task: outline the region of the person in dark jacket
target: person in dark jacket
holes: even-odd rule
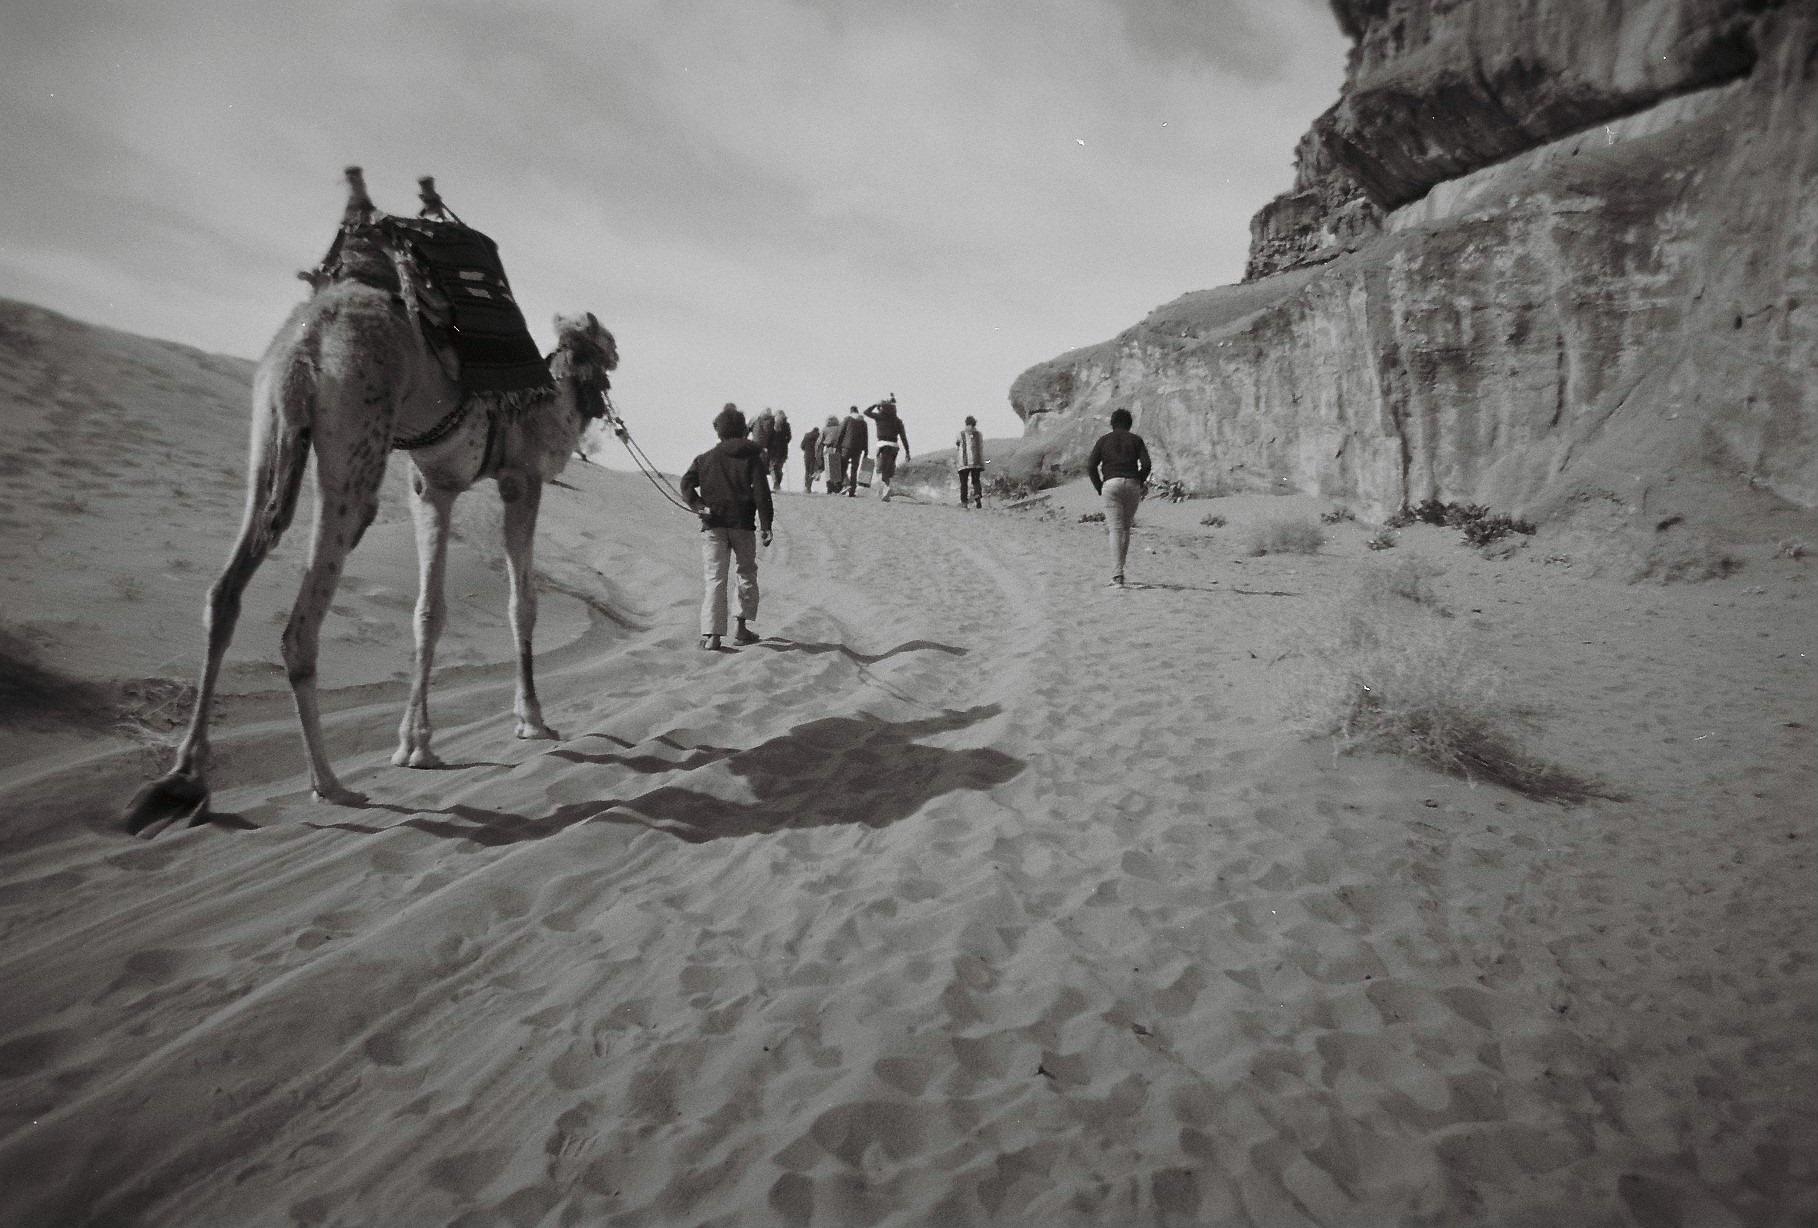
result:
[[[882,501],[889,501],[892,495],[891,483],[895,472],[896,453],[900,445],[905,462],[911,460],[906,428],[899,415],[893,392],[886,399],[867,408],[864,414],[877,423],[877,458],[876,473]]]
[[[814,481],[821,471],[820,427],[811,427],[802,440],[800,446],[803,455],[804,475],[804,493],[811,493]]]
[[[734,644],[754,644],[760,639],[747,625],[757,617],[760,596],[757,575],[757,537],[767,546],[772,542],[773,509],[763,450],[746,438],[746,421],[735,405],[729,402],[712,423],[720,443],[694,459],[682,479],[681,488],[684,498],[701,519],[703,569],[705,592],[701,612],[700,648],[718,651],[728,627],[728,565],[735,562],[739,608]]]
[[[780,491],[783,472],[793,434],[785,411],[777,410],[774,415],[767,443],[767,462],[772,481],[773,490]]]
[[[1102,495],[1114,567],[1111,587],[1123,588],[1125,580],[1125,562],[1135,514],[1151,470],[1151,462],[1145,441],[1131,430],[1133,418],[1128,410],[1120,408],[1112,412],[1110,423],[1112,430],[1098,439],[1088,459],[1087,472],[1095,491]]]
[[[869,429],[857,406],[853,405],[849,409],[848,417],[841,423],[839,435],[840,471],[840,483],[847,497],[854,497],[859,483],[858,479],[863,460],[869,455]]]

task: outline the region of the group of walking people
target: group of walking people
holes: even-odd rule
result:
[[[893,393],[861,411],[853,404],[844,419],[830,414],[822,426],[811,430],[801,440],[805,493],[813,493],[816,478],[824,479],[827,494],[855,497],[860,486],[865,484],[864,463],[871,455],[871,432],[874,423],[877,439],[874,469],[880,500],[888,502],[892,497],[898,450],[904,461],[912,460],[907,432]]]
[[[714,420],[717,445],[696,457],[682,478],[681,491],[687,504],[701,519],[704,590],[699,647],[720,652],[728,635],[736,647],[760,642],[752,627],[760,605],[756,547],[772,542],[774,515],[772,488],[780,490],[783,461],[791,435],[785,414],[766,410],[750,425],[735,405],[728,402]],[[883,501],[890,498],[897,449],[909,458],[908,437],[892,395],[862,412],[853,405],[844,421],[831,415],[823,427],[809,430],[801,445],[806,466],[805,491],[812,493],[815,478],[825,473],[828,493],[855,496],[861,464],[870,451],[869,417],[878,429],[877,475]],[[1121,408],[1111,414],[1111,430],[1096,442],[1087,463],[1087,476],[1104,503],[1114,570],[1111,585],[1123,588],[1130,532],[1152,468],[1145,441],[1132,431],[1132,414]],[[955,444],[962,507],[982,507],[983,437],[970,415]],[[731,613],[735,593],[738,614]]]

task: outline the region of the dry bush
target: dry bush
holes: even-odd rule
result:
[[[1465,629],[1446,621],[1435,609],[1427,575],[1417,568],[1387,568],[1359,583],[1339,605],[1336,620],[1312,635],[1290,690],[1290,712],[1311,735],[1331,736],[1341,751],[1381,750],[1411,758],[1453,775],[1500,784],[1537,799],[1573,804],[1594,796],[1614,796],[1594,782],[1534,756],[1520,745],[1519,732],[1532,723],[1529,714],[1504,699],[1505,676],[1485,659]]]
[[[1205,527],[1212,527],[1217,528],[1225,526],[1227,522],[1225,517],[1221,515],[1213,513],[1208,513],[1200,519],[1199,524]]]
[[[1444,573],[1444,569],[1436,564],[1411,558],[1384,565],[1373,565],[1355,580],[1348,593],[1347,607],[1362,611],[1379,611],[1399,601],[1435,610],[1441,609],[1431,582]],[[1393,610],[1388,610],[1381,616],[1394,617]]]
[[[1253,556],[1272,554],[1316,554],[1324,541],[1324,533],[1317,523],[1308,519],[1276,518],[1255,526],[1250,533],[1247,544],[1248,553]]]

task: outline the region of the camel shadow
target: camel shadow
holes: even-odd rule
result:
[[[906,642],[884,652],[876,654],[861,653],[842,644],[798,641],[767,637],[754,646],[776,652],[799,652],[811,655],[837,653],[860,665],[873,665],[901,654],[914,651],[932,651],[954,656],[966,656],[969,649],[928,640],[917,640]]]
[[[964,729],[999,714],[999,705],[986,705],[912,721],[892,722],[868,714],[812,720],[748,749],[690,748],[705,755],[701,766],[719,762],[744,782],[752,801],[731,800],[701,790],[669,785],[624,797],[608,797],[565,804],[539,816],[459,804],[429,814],[381,803],[368,807],[410,815],[400,826],[485,847],[499,847],[544,839],[585,821],[606,822],[651,828],[691,843],[837,825],[883,828],[912,815],[949,792],[987,791],[1013,779],[1025,769],[1025,762],[991,748],[949,749],[921,744],[917,739]],[[372,835],[390,829],[351,822],[311,825]],[[675,770],[677,762],[662,760],[662,771]]]

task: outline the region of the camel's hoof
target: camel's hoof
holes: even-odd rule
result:
[[[180,821],[195,822],[207,814],[210,791],[199,777],[174,771],[140,788],[126,809],[124,819],[131,834],[151,836]]]
[[[366,807],[368,800],[366,794],[337,785],[312,788],[313,798],[319,802],[355,808]]]
[[[540,722],[530,722],[520,721],[517,726],[516,737],[523,740],[560,740],[557,732],[548,726]]]
[[[402,744],[392,754],[390,761],[393,766],[402,767],[409,766],[413,750],[406,744]]]
[[[411,753],[407,761],[407,766],[419,769],[432,769],[444,767],[444,761],[437,755],[427,748],[422,748]]]

